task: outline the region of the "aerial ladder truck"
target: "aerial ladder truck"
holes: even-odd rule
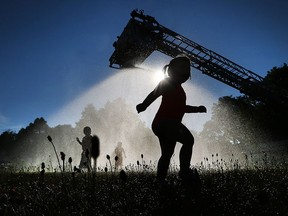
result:
[[[263,82],[263,78],[255,73],[237,64],[189,39],[159,24],[154,17],[144,14],[142,10],[133,10],[131,13],[131,18],[121,34],[113,45],[115,49],[110,58],[110,67],[121,69],[134,67],[141,64],[151,53],[157,50],[158,51],[173,58],[180,54],[184,54],[190,58],[192,67],[198,69],[203,73],[240,91],[240,93],[247,95],[259,102],[276,104],[280,105],[285,104],[287,105],[288,99],[287,93],[272,85]]]

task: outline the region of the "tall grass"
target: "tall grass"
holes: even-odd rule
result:
[[[107,216],[112,215],[288,215],[288,182],[287,165],[284,161],[276,166],[269,166],[252,160],[240,162],[235,158],[227,162],[213,155],[213,161],[211,156],[197,166],[200,175],[201,187],[191,192],[195,193],[200,189],[199,196],[192,195],[188,196],[177,174],[178,170],[177,166],[172,164],[167,179],[170,187],[164,195],[159,192],[155,179],[155,163],[146,163],[143,159],[136,164],[130,164],[121,172],[116,172],[110,163],[110,170],[103,167],[98,167],[98,172],[71,172],[71,168],[63,172],[44,172],[48,170],[42,163],[39,167],[16,169],[0,169],[0,215],[103,215]]]

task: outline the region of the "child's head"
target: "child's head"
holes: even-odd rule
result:
[[[85,126],[87,127],[84,127],[83,132],[85,135],[91,135],[91,128],[89,126]]]
[[[122,142],[119,141],[117,144],[118,147],[122,147]]]
[[[183,83],[188,80],[188,79],[190,76],[190,60],[188,57],[184,56],[178,56],[176,57],[170,61],[170,63],[164,67],[164,70],[168,69],[167,70],[167,72],[168,76],[177,81],[181,83]]]

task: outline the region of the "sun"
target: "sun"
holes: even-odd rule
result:
[[[164,73],[162,68],[156,67],[155,66],[152,70],[151,66],[144,65],[138,66],[136,67],[144,70],[148,72],[149,72],[149,76],[151,80],[151,82],[155,83],[156,84],[157,84],[165,78],[167,77]]]
[[[165,75],[162,70],[156,70],[153,75],[153,81],[156,83],[158,83],[165,78]]]

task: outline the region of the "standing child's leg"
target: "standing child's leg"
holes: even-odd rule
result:
[[[159,139],[161,150],[161,156],[158,162],[157,171],[157,180],[162,181],[164,181],[167,175],[168,169],[169,168],[170,160],[174,152],[176,141],[169,139],[169,137],[159,137]]]
[[[194,138],[190,131],[182,124],[179,127],[179,136],[177,140],[178,141],[183,144],[182,145],[179,155],[180,163],[180,173],[185,176],[183,176],[181,177],[185,177],[186,173],[187,175],[189,174],[190,164],[192,156],[192,152],[194,143]]]
[[[171,120],[162,120],[153,131],[157,136],[159,140],[161,149],[161,156],[158,162],[157,171],[157,179],[160,181],[164,181],[167,175],[168,170],[170,162],[170,160],[174,152],[175,146],[176,146],[177,132],[177,126],[178,122]]]

